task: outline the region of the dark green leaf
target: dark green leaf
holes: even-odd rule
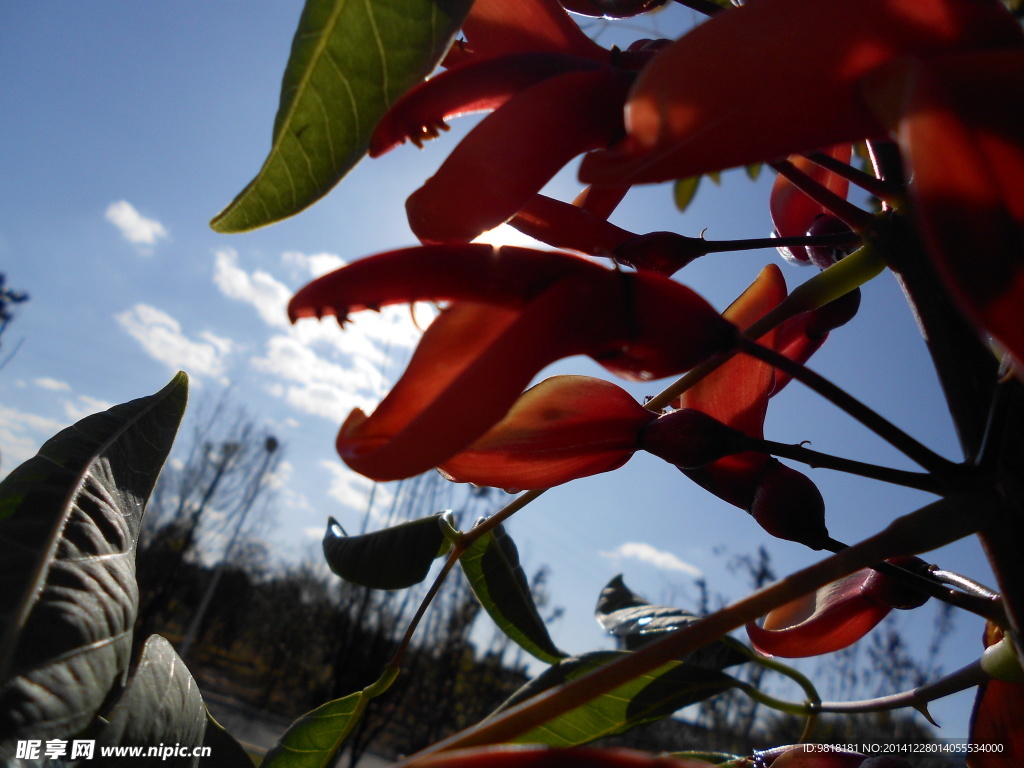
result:
[[[323,541],[324,553],[331,570],[348,582],[376,589],[402,589],[423,581],[434,559],[447,550],[443,533],[438,523],[439,514],[404,523],[372,533],[348,537],[336,520],[331,516]]]
[[[636,650],[663,634],[698,621],[699,617],[682,609],[666,606],[652,605],[631,591],[624,583],[622,576],[618,575],[611,580],[601,593],[595,612],[598,621],[607,632],[621,639],[627,649]],[[741,643],[730,637],[725,636],[692,652],[680,661],[717,670],[747,661],[749,657]]]
[[[207,709],[207,722],[203,746],[209,748],[209,755],[201,758],[199,764],[200,768],[252,768],[253,761],[241,744],[233,737],[227,731],[222,725],[213,718]]]
[[[673,188],[673,194],[675,205],[680,211],[685,212],[695,197],[701,179],[700,175],[676,181]]]
[[[475,595],[499,629],[529,653],[547,663],[556,663],[567,655],[555,646],[536,607],[527,578],[520,564],[517,547],[500,524],[475,541],[459,559]]]
[[[90,763],[98,768],[111,768],[124,762],[124,757],[102,757],[99,747],[120,746],[153,747],[159,745],[179,746],[186,749],[190,756],[163,755],[132,757],[132,766],[198,766],[199,756],[191,757],[193,748],[203,745],[207,722],[206,708],[194,679],[169,642],[161,636],[153,635],[146,641],[138,666],[118,702],[105,717],[106,724],[95,735],[97,747],[95,761]]]
[[[518,743],[541,743],[557,747],[577,746],[602,737],[621,733],[635,726],[663,718],[684,707],[721,693],[736,685],[734,679],[719,671],[677,662],[672,662],[649,674],[637,678],[570,711],[515,739]],[[596,669],[628,656],[629,652],[601,651],[565,659],[525,685],[499,708],[499,712],[516,705],[546,690],[576,679]]]
[[[365,155],[372,130],[394,101],[431,72],[467,15],[472,0],[375,0],[366,3],[343,0],[307,0],[296,32],[283,81],[270,152],[258,174],[210,224],[216,231],[226,233],[247,231],[292,216],[325,195]]]
[[[127,670],[138,603],[135,575],[135,548],[145,505],[174,439],[187,399],[187,376],[179,373],[166,388],[155,394],[88,417],[47,441],[36,456],[14,470],[0,485],[0,748],[19,738],[65,737],[89,725],[106,695]]]

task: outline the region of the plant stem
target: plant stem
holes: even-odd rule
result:
[[[840,219],[856,232],[864,232],[870,230],[874,216],[843,199],[799,169],[786,159],[767,163],[778,173],[783,176],[801,191],[823,206],[827,210]]]
[[[926,447],[839,387],[818,374],[779,353],[764,347],[746,337],[741,337],[738,346],[739,350],[781,370],[807,386],[870,429],[924,468],[936,475],[948,475],[957,471],[958,466]]]
[[[824,702],[816,703],[812,701],[800,703],[777,699],[742,681],[738,681],[737,687],[753,699],[774,709],[792,714],[806,716],[822,713],[842,713],[846,714],[878,712],[907,707],[914,707],[930,718],[925,707],[931,701],[980,685],[989,679],[989,675],[983,671],[979,660],[956,671],[934,682],[899,693],[867,700],[844,702]]]
[[[822,152],[813,152],[803,155],[809,160],[821,167],[843,178],[860,187],[886,203],[894,205],[902,200],[901,186],[878,178]]]
[[[940,500],[896,520],[878,534],[770,585],[615,662],[569,683],[543,693],[473,727],[435,744],[397,763],[395,768],[410,768],[426,756],[454,749],[509,741],[636,678],[701,647],[782,605],[860,569],[894,556],[926,552],[970,535],[984,522],[985,499],[961,495]]]
[[[823,246],[843,249],[862,245],[862,238],[855,233],[844,232],[833,234],[805,236],[760,238],[720,241],[702,240],[706,247],[706,253],[716,253],[769,248],[807,246]]]
[[[795,288],[786,299],[744,331],[745,335],[756,339],[791,318],[804,312],[816,309],[860,286],[877,276],[885,267],[885,263],[871,247],[863,247],[827,269],[819,273]],[[711,373],[737,353],[735,349],[714,356],[682,376],[645,404],[647,409],[658,412],[668,406],[684,392]]]
[[[984,596],[948,588],[940,579],[911,570],[888,562],[882,561],[871,566],[872,569],[910,588],[960,609],[977,615],[1002,627],[1007,626],[1008,621],[999,593],[994,593]],[[824,547],[834,552],[842,551],[848,546],[834,539],[829,539]]]
[[[748,437],[746,441],[751,450],[759,451],[805,463],[814,468],[826,468],[940,495],[950,490],[947,481],[934,475],[891,468],[839,457],[815,451],[802,446]]]
[[[460,543],[453,546],[441,570],[438,574],[427,593],[422,600],[389,664],[389,668],[398,668],[410,643],[414,633],[426,610],[438,592],[452,569],[466,549],[468,545],[464,543]]]

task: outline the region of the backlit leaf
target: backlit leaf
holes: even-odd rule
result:
[[[135,577],[135,549],[145,505],[174,439],[187,399],[187,377],[181,372],[160,392],[87,417],[48,440],[36,456],[18,467],[0,485],[0,754],[18,738],[64,738],[87,727],[110,690],[127,672],[139,593]]]
[[[567,655],[554,645],[534,602],[528,581],[519,561],[518,550],[510,537],[500,525],[475,541],[460,558],[461,565],[477,598],[499,628],[525,650],[540,660],[553,664]]]
[[[271,150],[258,174],[210,224],[216,231],[226,233],[247,231],[292,216],[325,195],[366,153],[373,128],[395,100],[432,71],[468,12],[471,0],[374,0],[370,2],[350,2],[346,0],[307,0],[296,32],[282,84],[280,102],[274,125]]]
[[[628,589],[624,583],[622,576],[618,575],[609,582],[602,592],[595,611],[598,622],[609,633],[621,639],[628,650],[635,650],[665,634],[700,620],[698,616],[682,609],[668,606],[652,605]],[[694,651],[681,660],[689,664],[716,670],[748,661],[749,654],[741,643],[730,637],[724,636],[717,640]]]
[[[678,180],[674,183],[673,190],[673,196],[676,207],[682,212],[685,212],[694,198],[698,189],[701,177],[697,175],[690,177]]]
[[[333,517],[329,518],[328,527],[323,540],[323,548],[326,559],[332,571],[348,582],[376,589],[402,589],[421,582],[426,576],[433,560],[447,550],[443,533],[438,524],[439,514],[407,522],[375,532],[349,537]]]
[[[566,713],[549,720],[545,724],[518,737],[514,741],[521,743],[540,743],[558,747],[576,746],[602,737],[621,733],[635,726],[661,719],[686,706],[709,698],[733,687],[736,681],[723,672],[674,661],[649,674],[643,675]],[[628,656],[630,652],[599,651],[565,659],[525,685],[501,706],[498,711],[503,711],[551,688],[576,679],[596,669]]]
[[[308,713],[294,722],[266,756],[261,764],[262,768],[325,768],[332,764],[344,742],[363,714],[370,697],[363,690],[343,698],[326,703]]]

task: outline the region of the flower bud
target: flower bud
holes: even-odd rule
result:
[[[873,570],[862,587],[861,592],[866,598],[888,607],[904,610],[908,610],[919,607],[928,601],[928,595],[901,582],[893,577]],[[927,568],[927,564],[919,557],[908,557],[889,558],[888,563],[912,572],[923,573]]]
[[[745,435],[698,410],[690,408],[685,408],[665,414],[649,425],[640,434],[640,444],[643,449],[681,468],[694,468],[707,465],[721,458],[744,450]]]
[[[699,238],[692,238],[670,232],[652,232],[627,241],[616,248],[614,254],[616,261],[639,270],[651,271],[668,276],[672,274],[706,253],[706,243]]]
[[[849,247],[839,247],[832,245],[807,245],[805,249],[809,259],[813,264],[821,269],[825,269],[833,265],[854,249]],[[850,227],[836,216],[829,214],[821,214],[814,219],[805,234],[809,237],[813,237],[829,235],[852,234]]]
[[[765,531],[775,537],[797,542],[816,550],[821,549],[829,535],[824,520],[824,500],[814,483],[804,475],[773,459],[767,465],[760,479],[748,511]]]

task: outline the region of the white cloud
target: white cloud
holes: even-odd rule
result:
[[[406,359],[421,337],[422,331],[436,313],[430,305],[421,305],[415,321],[407,306],[384,307],[382,312],[358,312],[344,332],[330,319],[320,322],[307,318],[295,325],[288,324],[285,310],[292,290],[267,272],[258,270],[249,272],[240,267],[238,254],[229,248],[215,253],[214,283],[225,296],[252,305],[275,334],[267,341],[264,353],[253,358],[250,364],[263,375],[264,390],[302,411],[339,423],[356,407],[371,410],[386,392],[391,379],[397,376],[396,364]],[[304,280],[326,273],[345,264],[339,256],[327,253],[308,255],[297,252],[287,252],[281,256],[284,266],[293,268],[293,278]]]
[[[273,327],[288,327],[286,307],[292,292],[284,285],[265,272],[259,271],[250,274],[238,267],[236,251],[225,249],[215,253],[215,263],[214,282],[225,296],[251,304],[256,308],[264,322]]]
[[[0,444],[3,448],[0,467],[5,474],[34,455],[42,443],[67,426],[65,422],[0,406]]]
[[[601,551],[600,556],[613,559],[622,558],[636,559],[663,570],[680,571],[698,577],[702,575],[702,571],[695,566],[682,560],[672,553],[658,549],[648,543],[634,542],[625,542],[609,552]]]
[[[115,404],[110,402],[85,395],[79,395],[76,401],[68,400],[64,400],[64,409],[67,416],[72,422],[76,422],[86,417],[86,416],[112,408]]]
[[[201,333],[199,342],[188,338],[177,321],[165,312],[146,304],[137,304],[130,310],[114,316],[124,330],[136,339],[150,356],[174,370],[184,370],[194,376],[222,377],[226,367],[225,359],[234,347],[233,342],[208,332]]]
[[[33,383],[40,388],[52,391],[70,391],[70,385],[65,382],[46,377],[41,377],[33,380]]]
[[[283,263],[296,265],[311,277],[316,278],[345,266],[346,262],[338,255],[324,252],[310,255],[292,251],[282,254]]]
[[[110,204],[106,210],[105,217],[119,229],[127,241],[139,246],[155,245],[159,239],[168,237],[168,232],[159,221],[142,216],[132,205],[125,200],[121,200]]]
[[[341,504],[364,515],[374,485],[372,481],[358,474],[336,461],[323,460],[318,464],[330,474],[330,484],[327,494]],[[380,522],[386,515],[386,511],[392,506],[393,492],[387,485],[377,484],[373,494],[373,506],[371,510],[371,517]]]

